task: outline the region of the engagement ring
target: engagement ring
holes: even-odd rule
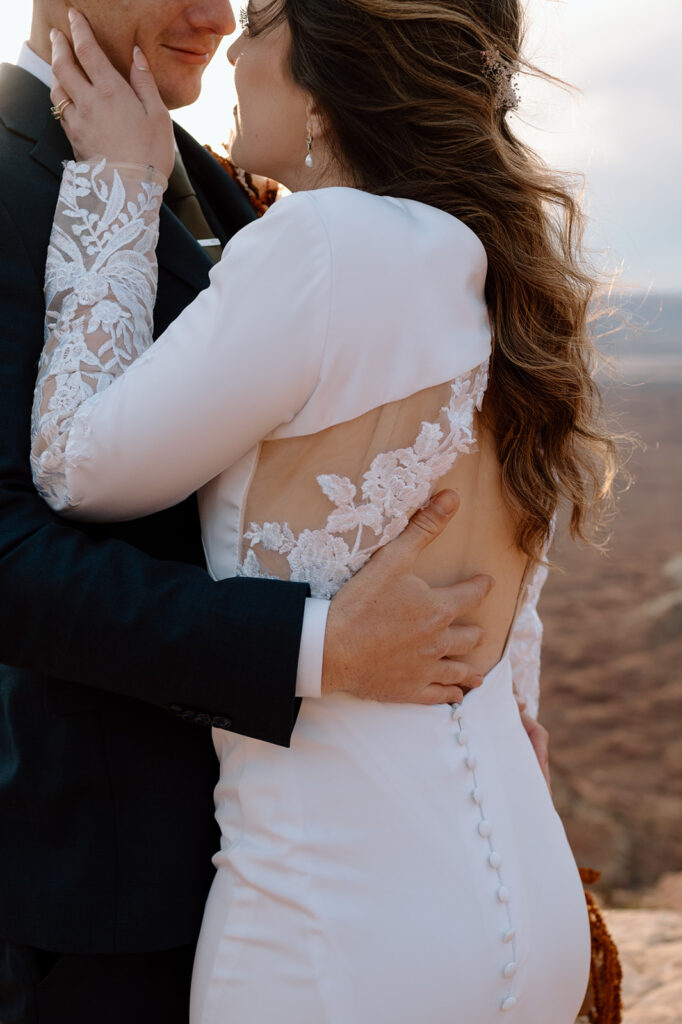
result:
[[[59,103],[51,107],[51,112],[53,116],[57,121],[62,121],[64,113],[68,106],[73,103],[73,99],[67,98]]]

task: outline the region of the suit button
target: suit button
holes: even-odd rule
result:
[[[211,716],[208,714],[203,712],[199,712],[194,715],[194,723],[201,725],[211,725]]]
[[[186,710],[183,706],[176,704],[172,704],[168,706],[169,713],[178,716],[182,714]]]
[[[183,720],[188,721],[194,721],[195,716],[195,712],[191,709],[187,708],[183,708],[181,712],[180,711],[180,716]]]
[[[215,728],[226,730],[231,728],[232,722],[229,718],[221,716],[213,716],[211,723]]]

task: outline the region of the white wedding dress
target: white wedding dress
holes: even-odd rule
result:
[[[92,163],[66,168],[48,257],[46,343],[37,383],[32,446],[34,479],[48,502],[66,515],[103,520],[138,516],[172,504],[198,488],[207,561],[213,576],[260,575],[309,581],[313,596],[328,598],[383,544],[395,537],[436,486],[456,486],[463,501],[454,524],[424,555],[419,570],[431,583],[448,584],[478,569],[493,572],[498,582],[481,615],[492,666],[481,685],[454,708],[384,704],[338,695],[303,701],[289,750],[223,731],[213,731],[221,768],[215,803],[223,837],[196,957],[191,1024],[491,1024],[501,1018],[521,1024],[573,1024],[586,988],[590,947],[585,901],[573,858],[518,713],[514,689],[536,710],[541,629],[535,608],[545,569],[530,571],[514,544],[492,440],[478,423],[490,352],[490,333],[483,293],[487,262],[480,242],[462,222],[426,205],[334,187],[287,197],[233,239],[211,274],[211,285],[151,347],[157,223],[162,187],[138,168]]]

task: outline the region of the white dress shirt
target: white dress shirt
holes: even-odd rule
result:
[[[51,85],[52,74],[50,65],[35,53],[31,48],[27,42],[23,42],[17,62],[17,65],[37,78],[49,88]]]

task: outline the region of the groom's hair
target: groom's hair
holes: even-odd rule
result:
[[[531,556],[542,558],[560,500],[569,504],[573,534],[590,537],[590,520],[599,523],[609,509],[617,458],[616,444],[602,424],[600,397],[592,376],[596,352],[590,327],[596,278],[581,249],[584,222],[575,182],[549,169],[514,133],[508,116],[518,103],[513,76],[521,69],[549,78],[522,58],[523,14],[519,0],[274,0],[248,19],[251,35],[286,20],[291,36],[289,63],[293,80],[310,95],[325,116],[330,150],[360,189],[420,201],[451,213],[470,227],[485,245],[488,259],[486,294],[493,335],[492,373],[482,415],[496,438],[506,498],[517,519],[517,544]]]

